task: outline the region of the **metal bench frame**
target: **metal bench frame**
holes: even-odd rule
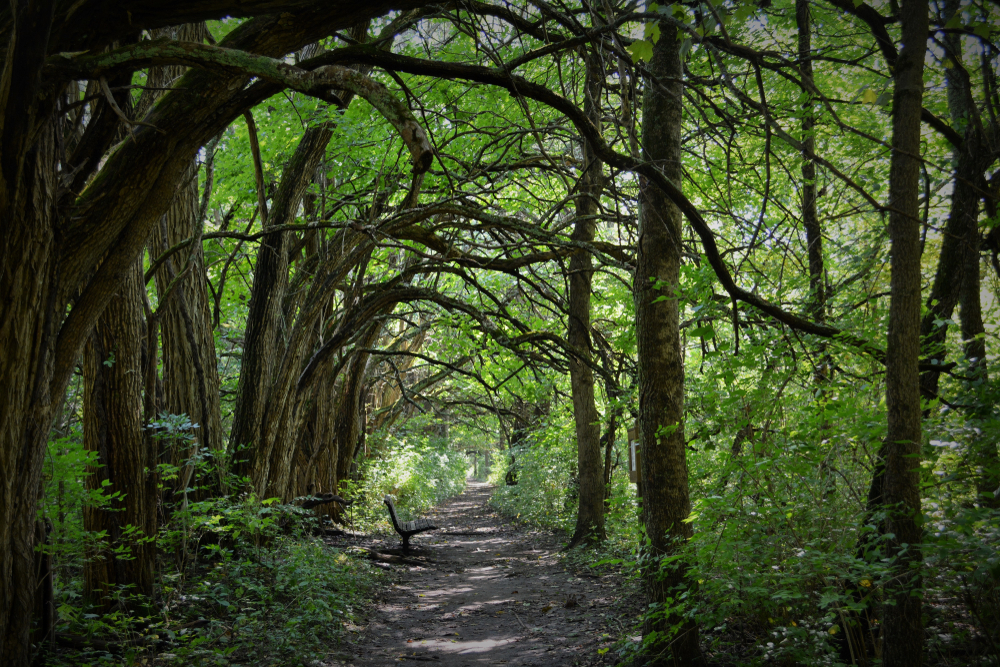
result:
[[[402,522],[399,521],[392,498],[387,494],[384,499],[384,503],[387,505],[394,529],[402,538],[403,542],[403,552],[409,551],[409,540],[411,536],[427,531],[439,529],[429,519],[419,519],[414,521]]]

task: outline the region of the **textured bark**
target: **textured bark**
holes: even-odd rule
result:
[[[825,322],[826,299],[822,245],[822,232],[817,210],[816,164],[812,156],[815,151],[815,139],[814,135],[815,119],[813,111],[814,102],[809,91],[813,85],[813,74],[811,46],[811,18],[808,0],[796,0],[795,6],[798,35],[798,52],[804,92],[807,98],[801,123],[802,129],[802,210],[803,224],[806,232],[810,286],[810,315],[814,321],[821,323]],[[826,376],[822,365],[817,372],[821,379]]]
[[[969,366],[968,394],[971,398],[970,418],[977,421],[990,418],[993,405],[976,394],[988,381],[985,330],[982,313],[980,268],[981,238],[978,226],[980,187],[972,187],[984,182],[985,171],[994,161],[999,152],[996,146],[998,128],[996,119],[984,129],[978,109],[974,103],[968,75],[957,66],[945,69],[952,126],[965,129],[963,146],[956,150],[956,160],[966,173],[957,173],[953,193],[953,211],[955,204],[954,198],[963,195],[960,237],[958,241],[960,257],[953,260],[961,267],[957,290],[963,351]],[[971,458],[974,466],[976,490],[981,503],[992,508],[1000,507],[1000,460],[995,439],[976,434],[970,437]],[[948,34],[943,37],[948,57],[961,65],[963,58],[961,39],[958,35]],[[945,20],[949,20],[962,8],[957,0],[949,0],[944,6]]]
[[[335,386],[336,376],[327,368],[317,383],[310,406],[304,417],[294,464],[295,470],[290,482],[291,487],[287,495],[293,497],[336,492],[336,444],[332,436],[333,424],[335,416]],[[319,513],[327,513],[334,509],[328,505],[319,507]]]
[[[186,414],[197,427],[192,433],[197,447],[215,452],[223,448],[219,381],[202,244],[194,243],[190,252],[175,255],[163,263],[154,274],[161,305],[159,310],[162,346],[164,402],[159,408],[171,414]],[[176,196],[158,225],[154,226],[150,243],[151,255],[155,256],[185,239],[200,236],[202,225],[199,197],[197,160],[192,160],[183,173]],[[149,72],[149,84],[155,88],[168,88],[185,73],[185,67],[163,67]],[[204,24],[188,24],[168,31],[173,39],[201,43],[207,34]],[[168,462],[182,466],[194,452],[176,452],[180,456]],[[184,274],[165,302],[166,290],[183,270]],[[157,96],[151,93],[149,101],[150,105]]]
[[[569,365],[578,459],[579,488],[577,521],[571,544],[575,545],[584,540],[605,540],[604,511],[605,486],[600,437],[600,416],[596,407],[594,375],[590,364],[592,359],[591,320],[591,300],[593,269],[590,253],[580,253],[571,257],[569,265],[568,342],[580,356],[570,356]],[[597,225],[596,216],[600,210],[599,203],[604,181],[603,163],[583,139],[583,170],[578,186],[579,194],[576,200],[576,220],[571,237],[574,241],[589,243],[594,240]],[[585,111],[593,123],[600,126],[600,97],[604,75],[604,66],[599,53],[590,50],[586,58]]]
[[[46,440],[57,401],[49,391],[53,378],[54,329],[58,326],[52,304],[58,280],[54,232],[54,200],[57,180],[52,159],[54,155],[54,127],[46,127],[34,153],[23,156],[11,175],[4,164],[4,179],[18,178],[17,188],[4,183],[7,200],[0,211],[0,406],[0,520],[0,664],[25,667],[31,658],[29,628],[34,612],[36,577],[34,548],[37,499]],[[12,157],[5,151],[0,158],[7,163]]]
[[[84,353],[84,444],[87,451],[97,452],[97,467],[91,469],[85,483],[90,490],[103,489],[105,497],[119,494],[100,507],[84,507],[84,527],[91,532],[105,531],[107,536],[100,549],[90,554],[84,570],[85,594],[107,611],[114,605],[116,588],[128,587],[127,593],[150,597],[153,592],[157,500],[155,478],[150,471],[156,465],[143,430],[141,351],[143,323],[142,266],[136,262],[115,298],[101,316]],[[114,550],[127,548],[127,556],[119,558]]]
[[[921,542],[919,477],[921,442],[921,421],[919,375],[921,290],[919,197],[920,193],[920,133],[924,62],[929,21],[927,0],[903,0],[900,13],[903,45],[894,69],[892,149],[889,200],[889,234],[891,242],[891,294],[886,357],[886,399],[889,427],[881,452],[885,468],[883,496],[887,513],[887,528],[894,536],[888,544],[890,554],[895,556],[895,575],[886,587],[886,596],[894,602],[883,609],[883,664],[887,667],[919,667],[923,656],[923,634],[919,593],[922,558],[919,546]]]
[[[365,377],[371,354],[361,351],[356,351],[344,375],[337,398],[332,436],[336,453],[336,475],[331,490],[336,492],[342,482],[348,479],[363,436],[362,405],[361,399],[365,385]],[[369,326],[359,341],[359,350],[369,348],[378,338],[383,327],[380,322]],[[340,511],[338,507],[334,512]]]
[[[225,46],[275,58],[390,9],[418,5],[417,1],[324,2],[207,2],[197,6],[156,3],[78,13],[43,0],[12,5],[0,30],[6,48],[0,84],[0,365],[0,560],[0,664],[23,667],[31,660],[29,632],[35,587],[34,544],[37,493],[52,416],[95,323],[138,260],[152,229],[171,203],[183,174],[201,146],[245,109],[281,89],[271,82],[247,86],[251,77],[231,69],[224,74],[202,71],[186,73],[181,84],[162,98],[114,152],[109,152],[118,125],[103,95],[91,98],[89,121],[82,137],[71,128],[67,162],[59,165],[60,90],[78,77],[42,74],[49,56],[63,51],[99,53],[109,43],[135,36],[138,31],[235,14],[258,17],[245,21],[222,42]],[[128,90],[113,93],[124,100]]]
[[[262,496],[288,497],[298,434],[304,415],[302,409],[311,396],[313,387],[302,385],[303,367],[318,341],[319,322],[341,279],[367,256],[365,249],[357,253],[358,240],[368,246],[368,237],[353,231],[344,233],[329,245],[338,250],[326,258],[301,304],[294,325],[285,321],[286,339],[278,341],[278,328],[283,322],[282,308],[288,284],[288,234],[278,233],[268,236],[274,243],[266,252],[262,243],[255,275],[231,441],[231,445],[254,443],[239,470],[251,478],[255,491]],[[307,129],[284,172],[268,220],[269,225],[285,224],[294,220],[332,134],[333,124],[326,123]],[[353,85],[349,90],[337,91],[342,104],[349,104],[355,94],[359,94],[379,109],[399,108],[400,117],[389,119],[399,128],[402,121],[413,124],[404,139],[412,144],[418,134],[426,145],[426,136],[402,104],[386,97],[388,90],[381,88],[375,92]],[[398,24],[392,23],[379,37],[385,49],[391,44]],[[360,42],[367,39],[367,21],[352,27],[352,37]],[[347,78],[355,82],[370,81],[364,76],[365,68],[349,71]],[[418,162],[414,167],[415,173],[425,170],[430,163]]]
[[[259,246],[245,334],[243,354],[230,440],[230,450],[236,452],[241,445],[249,447],[237,455],[236,472],[250,476],[258,493],[263,494],[267,488],[273,442],[269,443],[264,436],[265,416],[271,408],[270,418],[278,418],[268,400],[275,400],[270,394],[276,369],[286,345],[279,337],[284,324],[282,306],[288,284],[288,246],[291,236],[290,232],[278,232],[266,235]],[[285,170],[268,219],[268,226],[281,225],[292,222],[332,134],[329,127],[325,125],[307,129]]]
[[[642,461],[643,506],[642,515],[649,543],[647,556],[656,559],[674,554],[693,533],[690,524],[685,522],[691,510],[684,443],[684,370],[680,339],[678,303],[672,291],[678,287],[681,245],[681,212],[661,189],[643,179],[640,203],[638,255],[634,281],[639,395],[639,424]],[[661,33],[648,68],[655,79],[646,81],[642,123],[642,144],[646,159],[652,161],[677,188],[681,182],[682,65],[676,28],[661,24]],[[667,633],[665,640],[651,645],[647,665],[702,665],[697,624],[667,611],[686,586],[686,563],[676,562],[661,571],[656,560],[645,568],[643,574],[649,604],[662,607],[647,619],[642,633],[647,636],[653,632]],[[678,634],[670,637],[676,625]]]

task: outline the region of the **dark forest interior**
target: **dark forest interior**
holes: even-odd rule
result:
[[[79,665],[375,665],[426,659],[447,665],[808,666],[1000,665],[1000,236],[1000,3],[996,0],[511,0],[233,0],[123,2],[20,0],[0,8],[5,60],[0,85],[0,664],[12,667]],[[386,511],[385,496],[415,534],[400,540]]]

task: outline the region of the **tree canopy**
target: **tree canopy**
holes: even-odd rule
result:
[[[568,545],[630,572],[642,586],[641,643],[618,646],[640,664],[734,664],[738,653],[808,665],[998,660],[1000,480],[995,352],[1000,280],[1000,8],[994,0],[883,3],[840,0],[700,1],[336,2],[185,3],[23,2],[0,10],[6,48],[0,100],[0,653],[4,665],[68,659],[55,645],[83,634],[82,613],[145,628],[203,554],[226,559],[293,523],[323,532],[319,517],[361,530],[390,491],[415,512],[459,491],[466,473],[495,483],[492,503],[510,517],[565,533]],[[279,559],[291,564],[313,544],[301,536]]]

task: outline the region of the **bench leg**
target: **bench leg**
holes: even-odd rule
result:
[[[403,538],[403,550],[406,554],[409,550],[409,535],[404,535]]]

